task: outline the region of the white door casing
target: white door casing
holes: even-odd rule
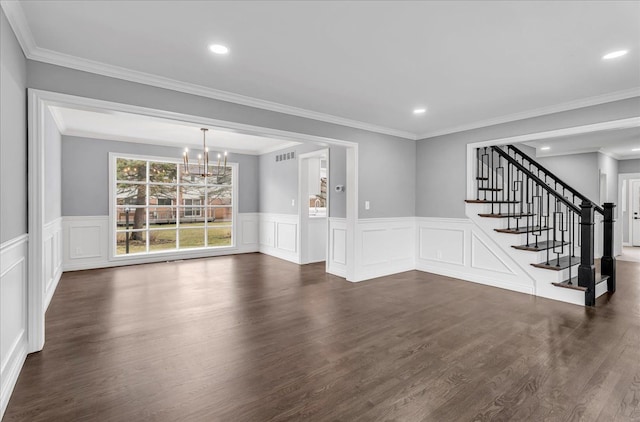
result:
[[[631,231],[631,242],[633,246],[640,246],[640,180],[635,180],[631,182],[631,216],[632,220]]]

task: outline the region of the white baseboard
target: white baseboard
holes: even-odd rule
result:
[[[27,270],[28,254],[28,237],[26,234],[17,237],[0,245],[0,305],[3,315],[10,315],[12,318],[0,318],[0,420],[4,413],[27,355],[27,300],[28,274]]]
[[[513,291],[534,295],[534,291],[533,287],[526,286],[499,281],[492,278],[473,273],[472,271],[458,270],[444,267],[440,265],[421,262],[417,264],[417,270],[472,282]]]
[[[299,257],[297,253],[292,252],[284,251],[280,249],[264,245],[259,245],[259,252],[263,254],[269,255],[273,257],[281,259],[297,264],[299,264]]]

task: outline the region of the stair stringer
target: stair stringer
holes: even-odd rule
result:
[[[585,302],[585,296],[583,292],[571,289],[557,287],[550,283],[563,281],[569,270],[559,271],[552,271],[534,267],[530,264],[542,261],[543,253],[522,251],[510,247],[522,243],[523,235],[516,235],[500,233],[493,230],[503,224],[500,220],[480,217],[479,213],[487,212],[488,205],[482,204],[472,204],[466,203],[466,215],[476,229],[474,233],[481,233],[490,240],[484,243],[492,248],[495,255],[505,257],[504,262],[510,262],[514,273],[519,275],[531,285],[531,294],[537,296],[583,306]],[[577,266],[575,266],[574,274],[577,274]]]
[[[493,244],[493,240],[483,232],[470,219],[428,218],[417,218],[416,259],[416,269],[519,292],[534,295],[533,281],[519,266],[515,264],[510,256]]]

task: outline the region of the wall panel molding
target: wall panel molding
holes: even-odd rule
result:
[[[62,274],[63,270],[63,241],[62,216],[46,224],[43,231],[45,269],[44,267],[45,285],[45,310],[48,308]]]
[[[0,420],[4,413],[22,367],[27,356],[28,342],[27,332],[28,328],[27,314],[28,262],[28,235],[25,234],[0,244]]]
[[[328,220],[329,230],[327,265],[327,272],[334,275],[342,277],[346,277],[347,273],[347,244],[347,222],[346,218],[329,217]]]
[[[417,234],[416,270],[433,273],[529,294],[535,294],[535,281],[517,265],[512,260],[508,254],[479,228],[471,219],[418,217],[416,220]]]
[[[363,281],[369,279],[398,273],[415,269],[415,217],[399,217],[397,218],[383,218],[361,219],[357,221],[356,234],[356,249],[355,254],[356,266],[355,270],[356,276],[353,281]]]
[[[259,222],[259,252],[298,264],[300,263],[300,252],[298,243],[299,233],[299,223],[297,214],[288,214],[260,213]]]
[[[64,271],[69,271],[108,267],[109,263],[108,249],[109,245],[109,232],[108,228],[109,222],[109,216],[65,216],[62,223],[63,231],[63,267]]]
[[[238,213],[236,228],[236,247],[215,250],[205,250],[183,251],[179,253],[168,253],[153,255],[113,259],[109,258],[109,216],[67,216],[62,218],[63,260],[63,271],[71,271],[112,267],[172,260],[210,257],[233,254],[258,252],[258,231],[259,218],[257,213]]]

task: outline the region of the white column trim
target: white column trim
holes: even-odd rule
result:
[[[40,351],[44,347],[45,335],[45,285],[43,266],[44,251],[43,239],[45,207],[44,188],[44,158],[45,144],[44,123],[46,103],[34,90],[29,90],[28,95],[29,102],[28,107],[28,198],[29,202],[28,213],[30,236],[29,246],[28,293],[28,328],[27,333],[29,353]]]

